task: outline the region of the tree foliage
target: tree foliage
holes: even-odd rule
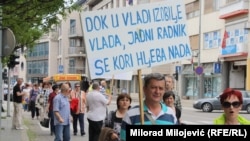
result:
[[[43,34],[49,32],[53,25],[57,25],[60,21],[59,17],[67,18],[65,17],[74,10],[80,10],[79,5],[73,4],[74,0],[2,0],[0,3],[0,10],[2,10],[0,13],[0,18],[3,20],[0,20],[0,27],[6,27],[10,28],[13,32],[15,36],[16,40],[16,45],[19,46],[33,47],[38,39],[42,37]]]

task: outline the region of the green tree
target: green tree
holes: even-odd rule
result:
[[[6,27],[10,28],[13,32],[15,36],[16,40],[16,46],[20,47],[25,46],[31,49],[35,44],[35,43],[43,34],[47,33],[51,30],[52,26],[57,24],[60,22],[59,17],[66,18],[68,14],[75,10],[80,10],[80,6],[72,0],[2,0],[0,3],[0,10],[2,10],[0,13],[0,18],[3,20],[0,20],[0,27]]]

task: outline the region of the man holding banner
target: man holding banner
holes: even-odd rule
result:
[[[177,124],[177,120],[175,115],[172,109],[166,106],[162,103],[161,102],[163,95],[166,89],[166,81],[164,75],[163,75],[159,73],[151,73],[144,77],[144,84],[143,88],[144,96],[145,96],[143,109],[144,113],[145,120],[144,123],[146,125],[170,125]],[[123,119],[121,127],[121,132],[120,137],[122,141],[126,141],[126,125],[139,125],[143,122],[140,119],[140,106],[138,105],[133,107],[127,112],[127,113]]]

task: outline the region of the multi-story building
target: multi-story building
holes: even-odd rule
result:
[[[57,36],[56,32],[53,32],[53,31],[48,34],[45,34],[38,42],[34,47],[30,49],[25,51],[25,55],[26,61],[25,66],[26,64],[26,74],[27,78],[26,80],[27,82],[38,83],[43,82],[43,79],[47,77],[51,74],[55,74],[57,70],[56,64],[56,59],[54,59],[57,54],[57,41]]]
[[[247,68],[248,44],[249,37],[248,32],[248,25],[249,17],[248,13],[249,5],[249,1],[243,0],[213,0],[209,1],[203,0],[198,1],[194,0],[186,0],[186,10],[188,26],[188,31],[190,38],[190,42],[193,52],[193,64],[183,61],[183,69],[181,73],[182,77],[181,88],[181,93],[186,96],[197,98],[202,97],[212,97],[219,94],[224,88],[229,87],[240,89],[244,89],[249,90],[249,68]],[[194,66],[198,65],[203,67],[203,72],[199,78],[193,69],[195,70]],[[223,44],[223,40],[226,42]]]
[[[248,52],[248,42],[249,36],[248,32],[250,27],[248,11],[249,7],[249,1],[245,0],[185,0],[186,13],[188,32],[190,39],[190,43],[193,53],[193,57],[189,60],[185,60],[142,70],[142,75],[152,72],[158,72],[172,75],[175,71],[176,66],[180,66],[179,77],[176,88],[180,95],[193,98],[208,97],[212,97],[219,94],[224,88],[229,87],[250,90],[249,82],[250,72]],[[28,57],[27,61],[28,71],[28,80],[40,80],[44,77],[59,73],[79,73],[85,76],[89,77],[89,72],[86,52],[81,22],[81,17],[79,12],[74,12],[69,15],[67,19],[63,20],[57,30],[58,34],[56,42],[50,38],[46,40],[41,40],[37,47],[36,51],[28,56],[38,56],[39,52],[43,52],[48,57],[40,57],[40,61],[36,58],[32,59]],[[77,2],[82,5],[84,11],[90,11],[131,6],[147,3],[156,2],[162,0],[82,0]],[[119,80],[114,80],[114,93],[119,93],[119,90],[125,88],[132,93],[138,93],[138,75],[135,70],[131,81]],[[197,65],[202,74],[199,75],[195,72]],[[38,79],[34,72],[43,72]],[[227,42],[222,46],[223,38]],[[48,52],[45,51],[48,47]]]

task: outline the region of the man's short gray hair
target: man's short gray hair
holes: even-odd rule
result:
[[[163,74],[159,73],[151,73],[147,75],[144,77],[144,87],[147,87],[150,82],[150,81],[154,79],[155,80],[160,80],[158,81],[164,80],[165,82],[165,78]]]
[[[92,89],[95,90],[96,90],[100,87],[99,83],[95,82],[92,84]]]

